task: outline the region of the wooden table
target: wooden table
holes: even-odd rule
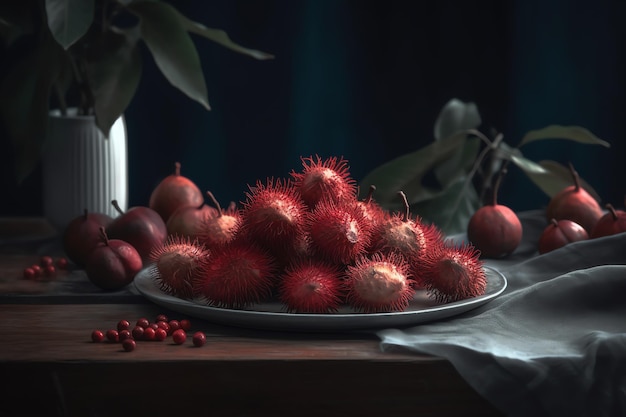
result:
[[[27,281],[21,275],[24,267],[36,263],[42,254],[59,254],[52,233],[37,219],[0,220],[0,373],[5,388],[0,391],[0,416],[45,416],[158,415],[281,416],[487,416],[500,414],[462,379],[450,363],[442,359],[403,352],[381,352],[378,339],[371,333],[316,334],[263,331],[220,326],[161,308],[137,296],[117,296],[113,294],[66,294],[58,287],[63,281],[80,279],[80,271],[59,275],[51,280]],[[133,322],[143,316],[153,321],[159,313],[171,318],[192,320],[192,331],[205,331],[207,344],[195,348],[189,339],[183,345],[175,345],[170,338],[163,342],[140,341],[133,352],[125,352],[117,342],[92,343],[91,330],[115,328],[121,318]],[[9,234],[25,237],[21,240],[6,238]],[[38,234],[49,239],[34,239]]]

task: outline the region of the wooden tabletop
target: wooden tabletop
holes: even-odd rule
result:
[[[45,254],[60,255],[53,233],[37,239],[36,219],[12,219],[11,223],[24,223],[22,230],[14,224],[16,231],[29,230],[32,235],[21,240],[9,239],[6,224],[0,221],[0,370],[6,387],[0,393],[0,416],[192,415],[241,416],[320,416],[487,416],[500,414],[462,379],[450,363],[442,359],[401,351],[381,352],[378,338],[371,332],[309,333],[267,331],[221,326],[164,309],[130,292],[103,294],[93,290],[80,271],[64,272],[50,279],[24,280],[22,270]],[[126,353],[118,342],[93,343],[91,331],[113,329],[122,318],[132,323],[143,316],[153,322],[160,313],[172,319],[189,319],[192,326],[184,343],[177,346],[169,336],[164,342],[138,341],[135,350]],[[208,340],[204,346],[194,347],[190,336],[197,331],[204,332]]]

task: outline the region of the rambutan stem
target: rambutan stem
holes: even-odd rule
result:
[[[222,215],[222,210],[221,206],[211,191],[207,191],[206,193],[207,195],[216,207],[218,211],[218,217],[221,217]]]
[[[113,203],[112,204],[116,210],[120,215],[124,214],[124,212],[119,205],[118,201],[114,199],[111,203]]]
[[[576,192],[577,191],[580,189],[580,179],[579,175],[570,161],[568,165],[568,166],[574,182]]]
[[[403,217],[403,221],[405,221],[405,222],[409,220],[410,209],[409,205],[408,200],[405,193],[403,191],[399,191],[398,193],[401,197],[402,198],[405,209],[405,211]]]
[[[376,190],[376,186],[374,185],[370,185],[368,193],[364,201],[365,204],[369,204],[372,200],[374,191]]]
[[[181,166],[180,162],[176,161],[175,163],[175,167],[174,174],[176,176],[180,176],[181,172]]]

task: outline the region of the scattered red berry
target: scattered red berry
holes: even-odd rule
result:
[[[43,267],[44,274],[49,277],[54,276],[56,273],[56,269],[54,265],[50,264]]]
[[[157,330],[159,327],[160,326],[156,323],[150,323],[148,327],[153,328],[151,329]]]
[[[49,266],[54,264],[52,257],[48,256],[42,256],[40,260],[40,266],[43,267]]]
[[[41,267],[39,265],[35,264],[33,265],[30,266],[30,267],[34,272],[36,277],[39,277],[43,275],[43,271]]]
[[[118,331],[126,330],[130,330],[130,322],[127,320],[121,320],[117,323],[117,327]]]
[[[143,340],[151,341],[155,340],[156,336],[156,332],[153,328],[149,327],[145,327],[147,328],[144,328],[143,336]]]
[[[58,268],[63,270],[67,268],[69,264],[68,260],[66,258],[62,257],[58,259],[57,260],[56,264]]]
[[[174,343],[179,345],[184,343],[186,339],[186,334],[184,330],[182,329],[176,329],[172,334],[172,339]]]
[[[117,330],[113,329],[109,329],[106,333],[106,338],[111,342],[119,342],[119,333]]]
[[[148,319],[146,318],[141,318],[137,320],[136,325],[141,327],[145,329],[145,328],[149,327],[150,323]]]
[[[32,279],[36,277],[36,272],[30,267],[28,267],[24,269],[23,274],[24,279]]]
[[[169,324],[171,331],[170,329],[170,333],[172,333],[181,328],[180,323],[178,320],[170,320],[168,324]]]
[[[132,331],[131,333],[133,338],[137,340],[141,340],[143,338],[144,332],[144,328],[140,326],[135,326]]]
[[[168,322],[166,321],[159,321],[155,324],[157,324],[157,327],[162,329],[165,330],[168,335],[170,334],[170,331],[171,329]]]
[[[160,341],[164,341],[167,337],[167,331],[164,329],[160,327],[155,330],[155,340]]]
[[[134,350],[136,346],[136,343],[134,339],[130,338],[127,338],[129,339],[125,339],[122,343],[122,346],[125,351],[129,352]]]
[[[181,329],[188,331],[191,329],[191,324],[190,320],[186,319],[183,319],[179,321]]]
[[[206,336],[202,331],[198,331],[193,334],[192,341],[194,346],[199,347],[203,346],[206,342]]]
[[[162,314],[157,315],[155,322],[156,320],[157,324],[159,322],[169,322],[169,320],[167,316],[163,314]]]
[[[100,330],[93,330],[91,334],[91,338],[93,342],[102,342],[105,338],[105,337],[104,333]]]
[[[119,331],[119,341],[123,342],[123,341],[127,339],[132,338],[132,336],[131,332],[127,329],[122,329],[124,330]]]

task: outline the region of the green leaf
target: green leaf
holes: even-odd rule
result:
[[[176,9],[166,3],[146,1],[136,1],[127,6],[129,11],[137,15],[140,19],[140,32],[154,58],[157,65],[163,74],[170,82],[174,86],[191,98],[210,110],[206,85],[199,57],[195,46],[185,27],[184,23]]]
[[[209,28],[200,23],[190,20],[185,16],[178,12],[181,20],[182,20],[185,27],[188,31],[204,37],[212,41],[232,50],[252,57],[258,60],[264,60],[273,59],[274,55],[253,49],[246,48],[237,44],[231,40],[225,31],[219,29]]]
[[[87,48],[81,56],[82,60],[85,64],[86,73],[95,98],[95,108],[96,122],[99,128],[107,135],[112,125],[126,109],[134,95],[140,80],[142,65],[141,56],[138,46],[139,34],[137,29],[120,30],[115,28],[110,31],[99,34],[98,38],[92,40],[93,47]]]
[[[95,0],[45,0],[48,25],[54,37],[60,45],[66,49],[69,47],[84,35],[92,24],[94,17],[94,12]]]
[[[467,138],[464,144],[457,149],[456,152],[452,153],[448,159],[443,161],[433,168],[435,176],[441,185],[446,187],[459,178],[465,176],[467,172],[471,169],[476,159],[480,149],[480,141],[477,137]]]
[[[417,203],[411,206],[411,211],[416,214],[422,217],[426,222],[434,224],[446,235],[456,234],[466,232],[468,223],[470,218],[481,205],[479,197],[474,187],[465,187],[465,178],[459,178],[456,182],[452,184],[443,192],[435,198]],[[455,203],[459,200],[459,204]]]
[[[439,141],[434,142],[415,152],[398,157],[376,168],[365,176],[360,183],[360,190],[368,190],[371,185],[375,185],[377,189],[376,194],[376,201],[384,207],[388,209],[396,208],[402,205],[397,193],[403,191],[411,205],[423,201],[433,198],[442,192],[442,188],[434,189],[425,187],[422,183],[424,176],[434,168],[454,155],[460,148],[464,146],[467,139],[467,132],[458,132],[458,133]]]
[[[434,136],[435,140],[440,140],[451,136],[460,131],[478,128],[482,122],[478,109],[475,103],[471,102],[466,103],[458,99],[454,98],[445,104],[439,114],[434,127]]]
[[[0,117],[13,146],[16,178],[18,182],[22,182],[32,171],[38,163],[45,141],[45,135],[47,124],[50,97],[54,83],[61,77],[69,64],[67,54],[53,38],[51,34],[47,31],[42,34],[41,42],[37,43],[35,48],[29,50],[15,61],[11,65],[0,82],[0,97],[10,97],[11,99],[0,100]]]
[[[571,126],[551,125],[541,129],[528,132],[522,139],[518,147],[522,147],[524,145],[534,141],[552,139],[565,139],[585,144],[592,144],[610,147],[609,143],[597,137],[587,129],[579,126]]]
[[[511,155],[510,160],[524,172],[532,182],[534,182],[548,197],[552,197],[566,187],[573,184],[572,176],[568,168],[554,161],[542,161],[538,163],[532,161],[520,155]],[[599,200],[597,192],[585,181],[581,177],[580,182],[581,186],[587,190],[590,194]]]

